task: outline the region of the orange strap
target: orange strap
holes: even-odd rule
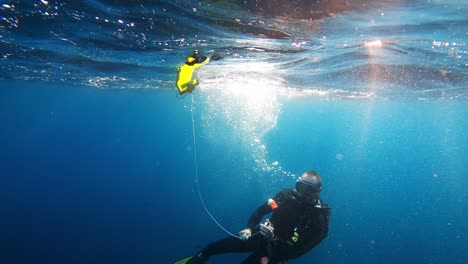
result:
[[[278,208],[278,206],[276,202],[277,201],[272,200],[274,199],[269,199],[268,202],[268,204],[272,210],[274,210]]]

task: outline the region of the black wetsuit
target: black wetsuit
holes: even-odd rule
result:
[[[259,263],[260,258],[265,256],[269,257],[269,264],[279,263],[286,260],[298,257],[308,252],[327,236],[328,232],[330,209],[324,202],[319,199],[313,203],[308,203],[302,202],[296,190],[286,189],[276,195],[273,200],[277,203],[277,208],[273,209],[268,202],[260,206],[252,215],[249,220],[247,227],[253,230],[252,235],[248,240],[243,240],[233,237],[228,237],[224,239],[210,244],[201,251],[201,255],[208,257],[212,255],[227,253],[254,252],[241,263],[247,264]],[[275,239],[269,241],[265,240],[263,236],[259,233],[259,229],[257,226],[265,215],[272,212],[270,220],[274,228]]]

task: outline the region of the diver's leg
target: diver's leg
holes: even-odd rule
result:
[[[257,264],[259,263],[259,259],[260,259],[256,254],[252,254],[248,256],[241,264]]]
[[[264,255],[263,254],[263,248],[264,244],[263,240],[261,236],[253,236],[246,240],[242,240],[236,237],[230,237],[226,238],[209,244],[201,251],[197,254],[197,258],[206,261],[210,257],[214,255],[222,254],[227,253],[233,253],[254,252],[254,254],[258,256],[259,251],[261,251],[260,256]]]
[[[188,88],[188,92],[191,93],[192,93],[192,92],[199,83],[198,84],[198,80],[194,79],[196,80],[193,80],[189,83],[187,84]]]
[[[249,249],[246,244],[246,241],[241,240],[235,237],[227,237],[227,238],[208,244],[203,250],[198,253],[187,262],[187,264],[201,264],[206,263],[211,256],[214,255],[226,253],[246,252],[250,250]]]
[[[234,237],[231,236],[221,240],[211,243],[208,245],[200,252],[202,256],[207,258],[213,255],[228,253],[235,253],[246,252],[250,251],[247,241],[244,241],[238,238]]]

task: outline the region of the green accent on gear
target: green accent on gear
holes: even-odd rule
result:
[[[175,262],[175,264],[185,264],[191,259],[193,258],[191,257],[187,257],[189,258],[186,258],[182,260]]]
[[[294,246],[294,244],[298,242],[299,238],[299,234],[298,232],[294,232],[292,238],[291,236],[291,240],[286,242],[288,243],[287,244],[291,245],[289,246]]]

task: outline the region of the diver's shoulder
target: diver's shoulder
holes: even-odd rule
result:
[[[291,196],[293,197],[297,195],[297,191],[294,189],[284,189],[282,190],[277,194],[280,195],[291,197]]]
[[[274,199],[275,201],[279,202],[283,202],[293,200],[297,200],[297,191],[294,189],[284,189],[277,193]]]

